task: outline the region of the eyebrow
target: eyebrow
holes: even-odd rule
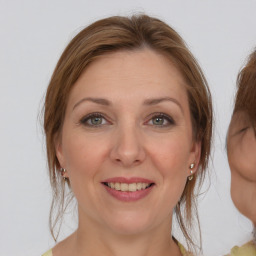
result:
[[[146,105],[155,105],[165,101],[170,101],[176,104],[181,110],[183,114],[183,109],[180,103],[176,99],[169,97],[161,97],[163,98],[159,98],[149,99],[145,100],[143,104]]]
[[[160,97],[162,98],[158,98],[146,99],[143,103],[143,105],[147,105],[148,106],[152,105],[156,105],[162,102],[166,101],[170,101],[174,103],[175,103],[181,110],[183,114],[183,109],[181,105],[176,99],[169,97]],[[106,106],[110,106],[112,105],[110,101],[106,99],[102,98],[97,98],[87,97],[85,98],[84,98],[79,101],[74,105],[73,110],[79,105],[82,103],[87,101],[95,103],[101,105]]]
[[[106,106],[110,106],[111,104],[111,102],[106,99],[101,98],[97,98],[87,97],[88,98],[84,98],[79,101],[74,105],[73,110],[79,105],[83,102],[86,102],[87,101],[102,105]]]

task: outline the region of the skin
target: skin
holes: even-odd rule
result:
[[[231,193],[232,199],[235,205],[240,212],[247,217],[252,220],[255,227],[256,225],[256,156],[256,140],[255,131],[252,125],[246,112],[240,111],[234,114],[231,121],[227,139],[228,159],[231,171]]]
[[[122,256],[181,255],[178,247],[171,237],[172,213],[184,189],[187,178],[190,174],[189,167],[191,163],[198,163],[200,156],[200,142],[193,142],[191,119],[184,79],[176,67],[163,56],[148,49],[143,49],[136,51],[123,51],[102,56],[91,64],[80,77],[72,89],[68,102],[62,131],[56,143],[57,156],[62,168],[67,170],[66,175],[70,180],[72,190],[78,202],[79,223],[77,231],[53,249],[54,256],[77,255],[107,255]],[[124,202],[110,196],[101,182],[106,178],[121,177],[140,177],[153,180],[155,184],[150,193],[142,199],[132,202]],[[100,119],[88,118],[88,114],[97,112],[103,115]],[[107,100],[109,104],[99,101],[82,100],[87,97]],[[96,126],[91,125],[95,120],[100,121]],[[161,101],[151,101],[160,98],[166,98]],[[163,112],[168,118],[158,115]],[[166,100],[167,96],[172,100]],[[194,171],[198,168],[196,164]]]

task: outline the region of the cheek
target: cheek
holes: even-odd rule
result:
[[[190,152],[188,142],[188,140],[184,139],[184,140],[177,138],[174,139],[168,139],[162,140],[162,142],[157,146],[153,146],[152,144],[151,151],[151,158],[154,164],[159,167],[159,169],[163,174],[164,175],[176,175],[176,173],[182,174],[181,173],[188,175],[188,164]]]
[[[160,174],[162,187],[163,201],[167,210],[174,207],[177,203],[180,198],[185,186],[189,172],[189,164],[190,148],[187,139],[178,138],[176,139],[165,140],[157,147],[153,147],[151,153],[151,157],[152,163],[155,168]]]
[[[230,146],[228,152],[228,160],[231,172],[231,175],[233,171],[236,170],[239,165],[240,159],[240,154],[238,154],[238,149],[236,147]]]
[[[242,139],[241,149],[242,157],[244,158],[244,162],[248,162],[248,164],[252,167],[250,168],[255,170],[256,162],[256,140],[253,129],[250,129],[246,134],[243,140]]]
[[[254,138],[248,133],[240,140],[236,144],[230,145],[230,149],[228,153],[228,158],[230,166],[231,172],[237,172],[248,179],[252,180],[256,180],[256,170],[255,172],[256,160],[255,156],[256,148],[256,143]]]
[[[158,150],[152,151],[152,158],[153,165],[160,175],[160,184],[159,188],[161,189],[162,200],[159,200],[157,207],[159,209],[164,209],[158,214],[163,214],[163,217],[170,217],[174,208],[177,204],[184,190],[189,172],[188,164],[189,154],[188,147],[185,147],[186,143],[182,144],[176,142],[178,141],[174,141],[172,142],[166,142],[161,145]]]
[[[82,135],[78,133],[71,136],[72,137],[63,138],[63,154],[65,158],[66,165],[65,167],[67,170],[70,182],[72,192],[73,192],[79,204],[84,206],[87,205],[94,205],[94,196],[84,196],[87,195],[91,195],[93,190],[96,197],[95,190],[95,186],[97,186],[99,181],[99,176],[102,170],[102,162],[105,161],[105,157],[107,153],[107,143],[97,144],[98,140],[95,140],[95,137],[91,136],[85,136],[83,133]]]
[[[64,139],[63,144],[64,151],[63,151],[66,163],[66,168],[69,174],[71,180],[77,180],[85,178],[91,176],[91,177],[97,175],[97,171],[99,171],[99,168],[107,153],[107,144],[101,141],[101,146],[97,143],[101,140],[97,140],[92,136],[81,136],[80,134],[76,134],[71,137]]]
[[[241,192],[237,189],[237,185],[239,188],[239,182],[232,174],[231,181],[231,190],[230,188],[231,196],[232,200],[236,208],[240,211],[241,211],[240,203],[240,199],[239,192]]]

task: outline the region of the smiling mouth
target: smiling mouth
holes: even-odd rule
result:
[[[127,184],[129,183],[110,182],[103,182],[104,185],[114,190],[120,191],[123,192],[134,192],[142,190],[145,190],[154,185],[154,183],[133,183]]]

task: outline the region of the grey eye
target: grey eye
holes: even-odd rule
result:
[[[172,125],[176,124],[175,123],[173,119],[169,116],[165,114],[161,113],[157,113],[155,114],[153,115],[155,116],[152,116],[149,122],[150,125],[162,127],[166,127]]]
[[[154,117],[156,118],[152,118],[152,121],[154,125],[163,125],[165,121],[165,118],[163,117]]]
[[[82,119],[80,122],[84,125],[90,127],[90,126],[93,127],[98,127],[96,126],[101,127],[101,126],[106,124],[108,123],[107,121],[102,114],[98,113],[94,113],[90,114],[83,118]]]
[[[92,117],[87,121],[91,121],[89,122],[93,125],[98,125],[102,124],[102,117],[99,117],[95,116],[97,117]]]

